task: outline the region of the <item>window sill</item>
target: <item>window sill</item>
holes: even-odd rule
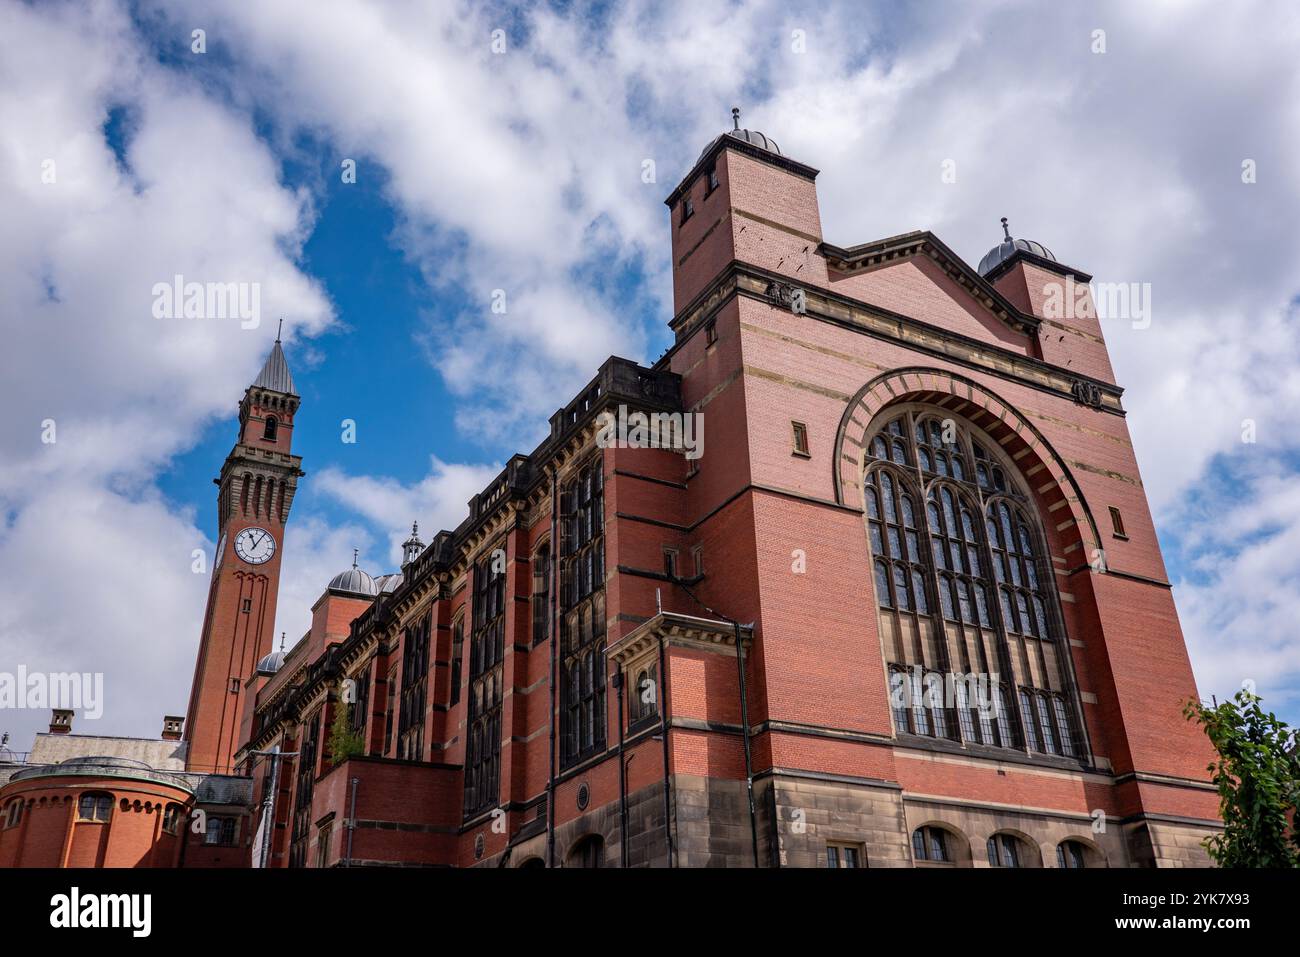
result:
[[[811,453],[802,451],[796,449],[791,451],[791,456],[806,459],[811,459]]]

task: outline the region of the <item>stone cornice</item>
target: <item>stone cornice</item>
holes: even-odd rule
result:
[[[621,665],[635,659],[658,645],[661,640],[672,646],[686,647],[733,655],[735,654],[735,630],[731,623],[715,619],[708,619],[671,612],[660,612],[607,647],[607,658]],[[752,643],[752,629],[742,626],[742,646],[747,647]]]
[[[1121,387],[1044,362],[1039,359],[958,333],[820,288],[803,286],[807,316],[903,345],[907,348],[1078,402],[1081,386],[1096,397],[1098,410],[1123,415]],[[666,367],[670,358],[695,329],[704,324],[733,297],[742,296],[788,309],[789,305],[781,301],[780,292],[793,286],[788,277],[733,260],[693,302],[673,319],[672,326],[677,335],[677,342],[656,364]]]

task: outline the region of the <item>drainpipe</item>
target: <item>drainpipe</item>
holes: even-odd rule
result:
[[[346,857],[343,866],[350,868],[352,860],[353,836],[355,829],[356,800],[359,778],[353,777],[350,781],[351,788],[349,817],[347,827],[348,832],[347,836]]]
[[[551,621],[549,675],[549,753],[547,795],[547,837],[546,866],[552,869],[555,865],[555,778],[557,735],[557,650],[559,638],[558,587],[558,570],[561,558],[558,531],[558,506],[557,467],[553,463],[550,468],[552,509],[551,520],[550,615]]]
[[[668,857],[668,867],[675,867],[676,850],[674,846],[670,805],[670,761],[667,707],[668,697],[664,692],[666,680],[666,659],[664,647],[664,638],[662,632],[658,637],[659,677],[659,686],[657,690],[657,701],[661,717],[660,730],[663,758],[663,795],[664,831]]]
[[[740,622],[733,621],[737,657],[743,745],[749,815],[751,832],[754,868],[759,868],[758,838],[754,794],[750,731],[747,706],[747,690],[744,654]]]
[[[628,814],[626,768],[624,761],[625,745],[624,722],[625,692],[625,677],[622,665],[620,663],[613,679],[617,693],[619,738],[618,747],[619,779],[621,866],[626,869],[629,865],[628,834]]]

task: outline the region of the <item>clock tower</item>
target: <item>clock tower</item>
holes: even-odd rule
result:
[[[294,416],[300,403],[278,336],[260,374],[244,394],[239,407],[240,435],[214,483],[218,485],[218,542],[185,728],[187,769],[198,772],[231,773],[234,769],[233,756],[239,747],[238,733],[244,708],[245,682],[252,675],[257,661],[272,649],[284,530],[299,478],[301,457],[290,453]]]

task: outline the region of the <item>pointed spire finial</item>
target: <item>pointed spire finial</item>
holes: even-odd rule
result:
[[[352,567],[355,569],[358,567],[358,559],[359,549],[354,548],[354,555]]]
[[[282,333],[283,323],[283,316],[279,320],[279,326],[277,331],[277,335],[276,342],[280,342]]]
[[[1001,219],[1001,223],[1004,230],[1005,240],[1009,242],[1012,238],[1009,231],[1008,218],[1004,216]]]
[[[282,631],[279,650],[282,651],[284,650],[285,640],[285,632]]]
[[[734,106],[731,110],[733,121],[733,126],[734,130],[739,131],[740,127],[740,109]]]

